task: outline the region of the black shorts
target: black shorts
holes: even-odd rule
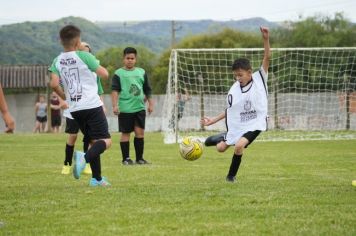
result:
[[[80,129],[86,138],[87,137],[89,141],[90,140],[106,139],[111,137],[109,132],[108,129],[108,125],[106,117],[103,110],[102,106],[99,107],[90,109],[89,109],[72,112],[70,113],[78,124]]]
[[[261,132],[260,130],[254,130],[256,131],[252,131],[246,132],[246,133],[241,136],[245,138],[250,142],[244,147],[246,148],[256,139]]]
[[[72,134],[77,134],[79,131],[79,126],[78,124],[74,119],[66,118],[66,122],[65,133]]]
[[[135,113],[121,113],[118,115],[119,131],[120,132],[125,133],[129,133],[134,131],[134,128],[135,126],[145,129],[145,122],[146,112],[147,111],[143,110]]]
[[[36,116],[36,120],[41,123],[47,122],[47,116],[42,117],[38,116]]]
[[[51,123],[52,127],[56,126],[60,126],[61,124],[61,119],[62,121],[61,116],[52,116],[51,119]]]

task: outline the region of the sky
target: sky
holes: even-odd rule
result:
[[[224,20],[239,20],[254,17],[262,17],[270,21],[278,22],[288,20],[297,21],[301,16],[304,18],[309,16],[322,15],[332,16],[337,12],[343,12],[346,18],[356,23],[356,0],[299,0],[295,1],[281,0],[170,0],[81,0],[0,0],[0,24],[7,24],[28,21],[51,21],[70,16],[76,16],[85,18],[91,21],[134,21],[157,20],[199,20],[203,19]]]

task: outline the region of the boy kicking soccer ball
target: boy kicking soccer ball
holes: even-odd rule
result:
[[[227,132],[207,138],[204,145],[209,146],[216,145],[218,152],[224,152],[230,146],[234,145],[234,153],[228,174],[226,180],[230,182],[234,182],[240,165],[244,149],[256,139],[260,132],[267,130],[267,116],[268,102],[267,97],[268,93],[267,86],[268,72],[270,52],[269,35],[269,30],[264,27],[260,27],[264,43],[264,55],[261,68],[256,72],[252,73],[252,69],[249,59],[241,58],[234,61],[232,68],[236,82],[232,86],[229,91],[227,96],[226,103],[227,107],[225,111],[213,118],[204,117],[201,122],[205,126],[211,125],[225,118],[226,120]]]
[[[103,79],[108,79],[108,73],[106,69],[100,65],[98,60],[90,53],[78,50],[81,44],[80,29],[72,25],[67,25],[60,30],[60,39],[65,51],[55,58],[50,68],[51,74],[51,80],[50,84],[54,91],[65,101],[68,96],[70,114],[78,124],[80,129],[91,144],[91,148],[85,153],[76,151],[74,155],[74,160],[73,175],[78,180],[87,163],[90,163],[93,175],[89,183],[90,186],[109,186],[110,184],[105,178],[101,176],[101,170],[100,155],[111,146],[111,138],[108,129],[108,124],[103,110],[102,103],[98,94],[98,90],[97,79],[93,72]],[[60,86],[60,80],[63,88]]]

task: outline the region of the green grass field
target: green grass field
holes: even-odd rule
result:
[[[89,176],[76,180],[71,176],[64,176],[60,174],[64,156],[65,136],[48,134],[40,135],[0,135],[0,235],[208,235],[356,235],[356,187],[351,186],[351,181],[356,178],[356,141],[268,142],[256,142],[246,150],[238,177],[238,182],[234,184],[224,182],[232,154],[232,148],[223,154],[216,152],[214,148],[205,148],[202,158],[192,163],[182,159],[179,155],[177,145],[163,145],[161,133],[146,133],[145,150],[145,158],[154,164],[147,166],[122,166],[117,133],[113,137],[113,145],[102,157],[103,176],[107,176],[112,184],[111,188],[93,188],[88,186]],[[132,142],[130,154],[134,154]],[[81,144],[77,141],[77,147],[81,148]]]

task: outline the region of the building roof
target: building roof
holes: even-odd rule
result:
[[[49,80],[48,65],[0,65],[0,83],[3,88],[15,88],[13,89],[22,88],[46,88]]]

